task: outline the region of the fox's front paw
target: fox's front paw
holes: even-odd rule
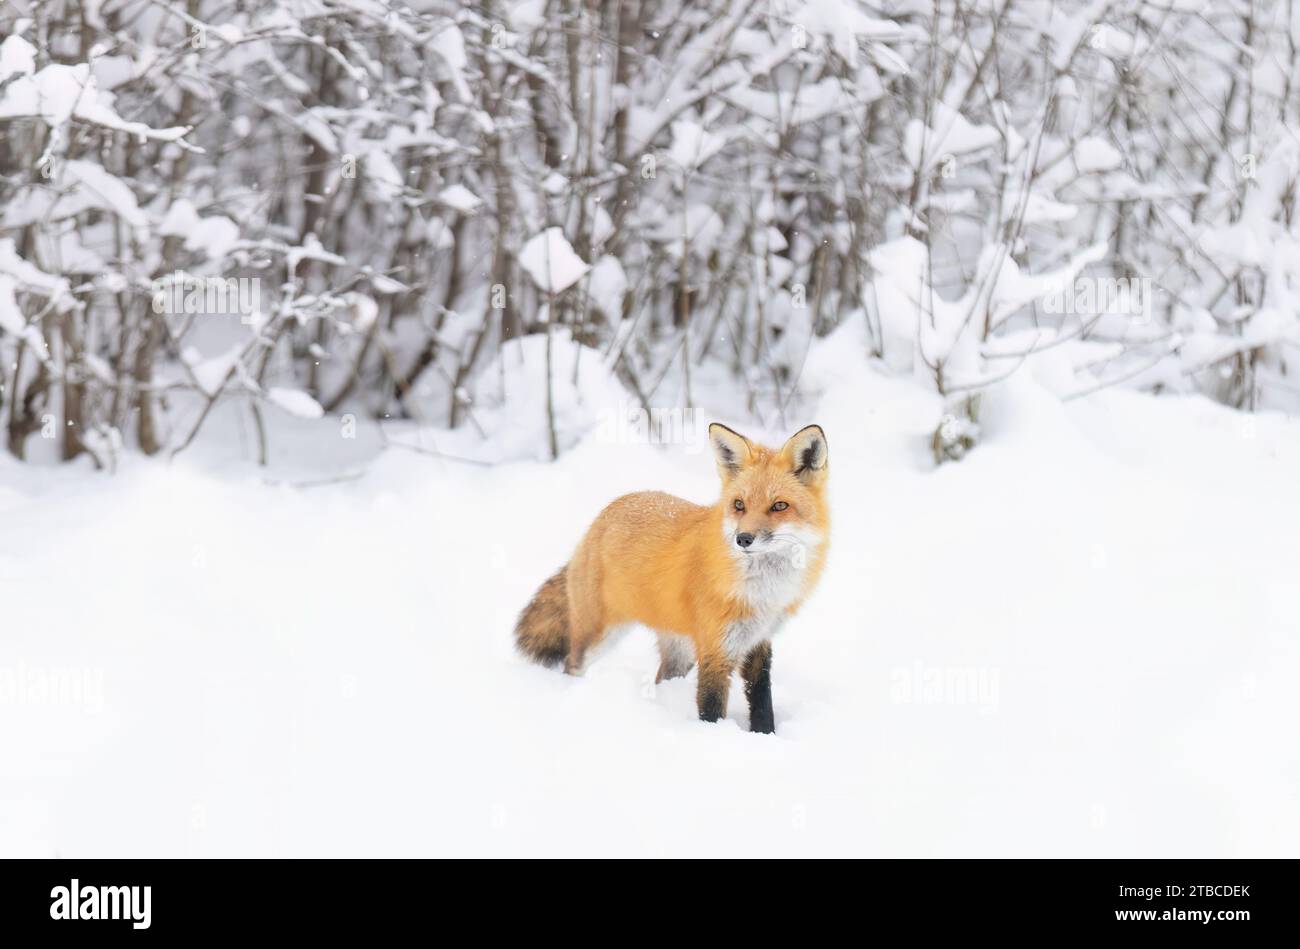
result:
[[[702,696],[698,705],[699,717],[701,721],[713,723],[724,717],[726,709],[724,697],[714,694]]]
[[[759,716],[751,715],[750,731],[754,733],[771,734],[775,734],[775,727],[774,720],[771,715]]]

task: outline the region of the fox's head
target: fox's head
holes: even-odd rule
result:
[[[807,426],[788,439],[779,451],[757,444],[716,422],[709,426],[710,441],[723,485],[722,502],[724,539],[739,556],[778,553],[796,558],[825,540],[828,516],[825,492],[828,469],[828,449],[825,434],[818,425]]]

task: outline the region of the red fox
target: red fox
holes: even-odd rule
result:
[[[548,667],[563,662],[566,673],[581,674],[586,654],[615,628],[638,622],[656,631],[661,660],[656,682],[685,675],[698,663],[697,705],[700,719],[711,723],[725,715],[731,674],[739,667],[750,709],[750,731],[772,733],[775,729],[771,690],[771,638],[809,595],[822,573],[828,549],[829,514],[826,496],[828,449],[825,433],[815,424],[801,429],[777,451],[760,445],[717,423],[709,425],[709,437],[722,483],[721,499],[712,506],[700,506],[662,492],[639,492],[614,500],[596,517],[568,564],[546,581],[521,613],[514,633],[521,652]]]

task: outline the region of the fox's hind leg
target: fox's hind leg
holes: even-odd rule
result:
[[[656,638],[661,661],[655,683],[687,675],[695,662],[694,644],[687,636],[659,633]]]
[[[604,630],[597,624],[587,622],[580,624],[576,624],[570,637],[568,653],[564,665],[564,673],[571,675],[582,675],[585,667],[585,663],[588,651],[598,644],[604,637]]]
[[[583,674],[584,666],[585,650],[575,638],[570,644],[569,652],[565,659],[564,668],[565,674],[578,676]]]
[[[592,598],[571,597],[571,608],[573,619],[573,627],[570,634],[568,655],[565,660],[564,671],[571,675],[579,675],[583,673],[588,652],[598,645],[605,637],[608,631],[599,610],[592,605]]]
[[[572,625],[564,667],[565,674],[582,675],[588,651],[598,644],[606,632],[600,593],[600,577],[591,557],[580,548],[569,568],[569,581],[567,588]]]

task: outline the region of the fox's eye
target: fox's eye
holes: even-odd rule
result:
[[[744,502],[740,499],[736,499],[733,504],[734,509],[739,512],[743,512],[745,508]]]
[[[772,505],[770,510],[773,512],[778,512],[786,510],[789,506],[787,502],[781,501],[777,501]]]

